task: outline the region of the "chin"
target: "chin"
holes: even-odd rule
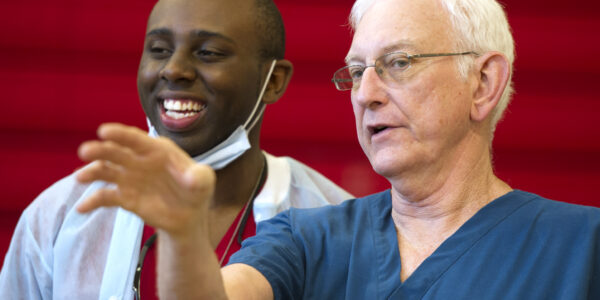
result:
[[[371,164],[374,171],[378,174],[389,179],[395,177],[400,174],[404,172],[414,161],[409,159],[402,153],[396,153],[393,151],[384,151],[388,153],[382,153],[381,151],[375,155],[374,155],[369,158]]]
[[[393,166],[389,165],[382,165],[372,164],[373,168],[374,171],[378,174],[388,179],[389,179],[396,176],[399,170],[399,169]]]
[[[188,137],[184,137],[180,135],[175,134],[171,132],[166,132],[166,134],[161,134],[161,136],[169,139],[175,143],[175,144],[189,155],[193,157],[194,156],[201,154],[203,149],[198,149],[201,147],[193,140],[195,139],[191,139]]]

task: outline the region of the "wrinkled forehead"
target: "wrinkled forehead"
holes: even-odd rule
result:
[[[383,0],[375,2],[365,11],[356,27],[351,47],[346,58],[346,63],[371,63],[378,57],[386,53],[394,51],[403,51],[411,54],[440,51],[448,51],[452,44],[451,27],[449,19],[439,0]]]

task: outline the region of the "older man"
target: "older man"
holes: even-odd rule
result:
[[[171,143],[150,149],[152,142],[141,134],[116,125],[103,126],[99,133],[105,144],[84,144],[79,154],[86,159],[111,160],[114,151],[107,143],[114,142],[120,145],[118,156],[150,159],[150,154],[177,157],[163,165],[174,171],[166,172],[156,169],[155,178],[167,177],[181,191],[177,196],[168,188],[157,187],[153,192],[163,197],[146,197],[141,189],[127,199],[115,195],[95,194],[79,208],[85,211],[101,206],[118,205],[128,208],[160,228],[159,277],[162,295],[179,298],[290,299],[600,299],[600,209],[551,201],[523,191],[514,190],[493,174],[490,150],[494,129],[509,101],[513,54],[513,42],[504,12],[495,0],[357,0],[350,17],[356,33],[346,60],[348,65],[334,73],[333,80],[339,90],[350,90],[360,144],[375,170],[389,180],[392,189],[336,206],[305,210],[292,209],[260,224],[257,236],[247,240],[219,275],[217,260],[212,257],[205,215],[212,196],[214,175],[209,168],[194,164]],[[84,171],[79,179],[104,178],[102,174]],[[160,209],[168,209],[177,219],[163,219]],[[128,172],[137,172],[135,167],[125,166]],[[124,186],[127,180],[121,177],[117,182]],[[141,206],[135,201],[149,199]]]
[[[151,124],[150,134],[164,136],[155,142],[159,145],[167,139],[174,142],[197,161],[211,166],[216,172],[215,198],[203,219],[212,224],[207,237],[221,264],[226,264],[230,255],[239,249],[241,240],[255,234],[255,223],[264,220],[289,207],[313,207],[338,202],[353,197],[315,171],[291,158],[275,157],[262,151],[259,145],[260,127],[264,105],[277,101],[283,95],[292,73],[292,64],[284,59],[285,35],[280,13],[271,0],[227,1],[197,0],[161,0],[155,6],[149,18],[137,82],[141,104]],[[18,224],[0,276],[0,299],[129,299],[140,294],[145,298],[152,298],[155,293],[152,242],[152,227],[146,225],[136,216],[121,209],[102,209],[83,216],[74,209],[79,202],[95,192],[107,187],[106,183],[99,181],[86,185],[78,183],[72,174],[49,188],[27,208]],[[124,197],[130,197],[129,189],[147,190],[150,197],[158,197],[152,192],[154,188],[169,185],[169,181],[149,177],[160,157],[154,156],[150,162],[140,165],[144,170],[120,191]],[[120,160],[116,155],[111,157],[111,162],[88,165],[82,175],[92,172],[108,172],[114,176],[102,176],[95,179],[118,183],[119,163],[126,167],[140,160]],[[168,209],[163,209],[163,218],[172,218]],[[144,246],[139,256],[142,242]]]

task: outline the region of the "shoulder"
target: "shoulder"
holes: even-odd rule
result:
[[[75,173],[61,179],[53,184],[41,193],[25,210],[23,214],[32,227],[39,227],[32,223],[40,223],[46,225],[50,223],[60,224],[60,222],[71,209],[73,209],[75,204],[89,186],[81,184],[75,179]]]
[[[305,165],[289,157],[276,157],[264,152],[267,162],[268,168],[267,179],[259,194],[255,198],[253,206],[255,220],[257,223],[272,217],[278,213],[286,210],[292,207],[303,208],[319,207],[333,204],[337,204],[343,201],[354,197],[343,189],[316,171]]]
[[[323,175],[317,171],[303,163],[291,157],[285,156],[281,157],[277,157],[267,154],[267,157],[271,159],[272,161],[277,162],[281,165],[286,164],[292,177],[297,180],[307,179],[313,182],[318,183],[322,181],[328,184],[336,185]]]
[[[82,184],[76,181],[76,172],[67,176],[56,182],[41,193],[24,211],[19,222],[23,224],[31,233],[33,238],[41,244],[52,245],[60,231],[63,229],[65,221],[72,215],[80,215],[75,209],[77,204],[86,197],[98,189],[107,186],[104,182],[95,182],[91,184]],[[109,211],[112,216],[112,209],[100,209],[89,214],[81,215],[84,218],[95,218],[104,219]]]
[[[315,197],[324,201],[324,204],[336,204],[348,199],[355,197],[317,171],[303,163],[291,157],[275,157],[265,152],[269,167],[269,177],[277,177],[277,180],[286,184],[289,190],[290,197],[295,197],[296,194],[300,194],[307,198]]]
[[[304,209],[292,208],[257,224],[257,234],[243,242],[242,249],[232,256],[229,263],[242,263],[252,266],[264,275],[270,283],[277,298],[292,299],[294,295],[303,295],[306,284],[315,286],[315,282],[328,282],[330,275],[336,283],[346,277],[351,252],[355,258],[362,255],[353,250],[353,245],[365,245],[364,250],[358,252],[369,252],[373,244],[371,215],[377,210],[376,214],[389,216],[389,212],[380,212],[378,208],[386,203],[391,208],[389,191],[361,198],[348,200],[338,205]],[[323,263],[324,256],[329,261],[333,256],[340,264]]]
[[[548,199],[535,194],[516,190],[504,196],[506,201],[522,201],[511,218],[513,222],[521,223],[524,226],[530,226],[535,229],[536,234],[551,236],[557,238],[573,240],[579,238],[587,239],[600,237],[600,208],[596,207],[579,205]]]
[[[524,201],[523,209],[526,209],[539,214],[539,216],[552,219],[563,218],[586,220],[593,220],[600,221],[600,208],[596,207],[580,205],[576,204],[558,201],[545,198],[536,194],[518,190],[516,190],[506,195],[510,198],[517,200]]]
[[[104,247],[110,240],[117,208],[101,208],[87,214],[79,214],[75,208],[80,201],[98,189],[107,186],[104,182],[95,182],[91,184],[80,184],[75,178],[75,173],[60,180],[42,192],[24,211],[15,229],[0,277],[0,290],[9,284],[16,294],[24,294],[34,288],[45,296],[55,294],[59,299],[73,291],[67,287],[84,282],[100,282],[102,273],[96,271],[104,269],[108,247]],[[95,293],[97,288],[77,290],[76,295]],[[86,269],[76,268],[85,263]]]
[[[300,208],[290,208],[290,210],[284,213],[286,218],[289,220],[290,226],[303,228],[308,227],[346,227],[351,223],[359,222],[363,220],[370,223],[370,219],[383,217],[389,214],[391,207],[390,192],[387,190],[382,192],[359,198],[351,199],[343,202],[337,205],[332,205],[320,207],[304,209]]]

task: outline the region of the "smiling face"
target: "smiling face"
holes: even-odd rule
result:
[[[459,146],[468,135],[469,127],[470,94],[468,82],[459,76],[454,57],[414,58],[400,83],[392,87],[382,82],[373,68],[366,68],[360,87],[352,91],[351,97],[356,120],[357,132],[360,144],[376,172],[391,180],[416,171],[425,176],[436,174],[461,151]],[[372,65],[377,58],[389,52],[401,51],[411,54],[454,52],[461,49],[455,49],[452,42],[453,36],[448,18],[440,3],[435,0],[412,1],[398,0],[385,0],[376,2],[365,14],[357,27],[346,62],[351,65]]]
[[[238,126],[242,125],[251,112],[259,93],[259,87],[267,74],[260,59],[258,34],[254,26],[255,22],[253,1],[243,1],[225,0],[220,1],[204,0],[161,0],[156,5],[149,18],[141,61],[139,66],[137,83],[141,104],[146,114],[160,135],[170,138],[191,155],[198,155],[215,146],[229,136]]]

